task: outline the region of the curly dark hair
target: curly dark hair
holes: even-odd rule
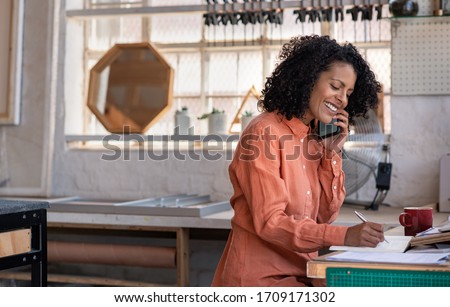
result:
[[[353,123],[353,118],[359,116],[366,116],[367,111],[376,107],[378,103],[377,93],[382,91],[380,83],[376,79],[368,64],[351,43],[340,45],[333,39],[327,36],[314,36],[301,36],[293,37],[288,43],[284,44],[279,55],[279,61],[271,76],[267,79],[258,104],[261,109],[270,112],[276,112],[283,115],[289,120],[294,117],[301,118],[309,107],[310,96],[313,88],[321,73],[328,70],[333,63],[340,62],[351,64],[356,72],[357,78],[353,92],[350,96],[345,110],[349,113],[349,121]]]

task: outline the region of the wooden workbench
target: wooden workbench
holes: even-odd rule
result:
[[[437,271],[450,272],[450,262],[440,265],[427,265],[405,264],[377,263],[341,261],[331,261],[326,258],[332,254],[325,254],[307,263],[307,276],[313,278],[326,278],[326,272],[327,268],[355,268],[366,269],[389,270],[405,270],[428,271]],[[377,212],[364,211],[364,213],[368,219],[377,222],[383,223],[388,226],[397,225],[397,226],[390,228],[386,232],[387,235],[396,235],[400,236],[404,235],[403,227],[398,224],[398,219],[396,223],[392,219],[398,218],[398,214],[402,212],[402,208],[389,208],[389,210],[383,210],[384,213],[377,215]],[[447,213],[443,213],[435,212],[433,216],[433,222],[435,226],[448,222],[449,214]],[[345,211],[347,213],[350,208],[346,208]],[[341,218],[348,215],[347,214],[343,214]]]

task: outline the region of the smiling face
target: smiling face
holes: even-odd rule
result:
[[[310,98],[309,107],[302,119],[304,123],[308,123],[315,118],[324,123],[330,123],[334,116],[346,107],[348,103],[348,98],[353,91],[357,76],[355,71],[352,65],[344,62],[334,62],[327,71],[322,72],[313,88]]]

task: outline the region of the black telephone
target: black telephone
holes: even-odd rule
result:
[[[340,133],[340,127],[333,124],[338,120],[335,118],[328,124],[326,124],[319,121],[318,123],[318,127],[317,132],[319,136],[323,139]]]

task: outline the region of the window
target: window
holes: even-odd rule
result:
[[[246,93],[254,85],[258,91],[262,88],[265,77],[270,75],[282,44],[294,35],[305,34],[328,34],[340,41],[349,41],[356,44],[368,60],[380,80],[384,84],[385,102],[389,100],[390,86],[390,24],[389,20],[353,21],[349,15],[345,16],[344,22],[332,23],[328,30],[321,22],[296,22],[295,8],[285,8],[282,27],[269,24],[213,26],[205,26],[203,18],[205,1],[199,0],[82,0],[77,1],[66,1],[67,19],[66,66],[66,122],[65,129],[66,135],[101,135],[109,134],[86,107],[86,98],[89,70],[106,51],[116,43],[150,41],[164,56],[175,72],[173,105],[171,110],[146,132],[150,134],[159,135],[169,135],[173,133],[175,111],[187,106],[197,135],[207,133],[206,124],[196,118],[214,107],[226,111],[229,126]],[[385,4],[383,16],[387,16],[388,8]],[[389,132],[389,124],[385,119],[386,127]]]

